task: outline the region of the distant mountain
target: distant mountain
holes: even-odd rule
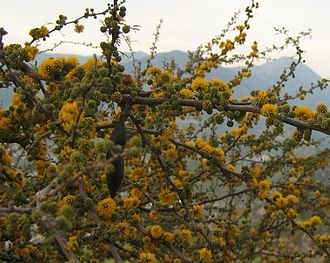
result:
[[[282,57],[278,59],[264,64],[254,66],[251,77],[242,81],[241,85],[235,88],[235,96],[239,98],[250,94],[252,90],[269,88],[279,80],[283,70],[290,67],[292,59],[288,57]],[[311,83],[316,83],[321,77],[305,64],[301,64],[296,68],[295,78],[292,78],[285,83],[285,87],[283,89],[283,94],[287,93],[294,96],[301,86],[308,88]],[[183,68],[188,59],[188,53],[181,51],[173,51],[169,52],[156,54],[154,60],[152,61],[154,65],[161,66],[174,60],[179,67]],[[314,108],[319,101],[325,100],[325,98],[330,98],[330,88],[322,91],[316,90],[312,96],[308,96],[305,100],[301,101],[300,99],[292,101],[292,103],[306,105]],[[231,80],[236,75],[239,70],[239,67],[220,67],[213,70],[208,74],[207,78],[220,78],[226,81]],[[124,58],[123,63],[127,72],[133,72],[133,66],[132,61],[128,58]],[[143,54],[139,53],[141,65],[145,65],[149,55],[140,56]]]
[[[41,53],[43,54],[39,54],[36,59],[37,64],[39,64],[43,61],[49,58],[64,57],[76,57],[79,61],[82,64],[86,62],[91,56],[85,56],[73,54],[69,54],[53,53]]]
[[[283,57],[281,58],[262,65],[257,65],[253,68],[252,75],[253,76],[248,79],[243,80],[240,86],[235,88],[235,96],[239,98],[243,96],[249,95],[252,90],[259,89],[265,89],[270,87],[279,80],[282,71],[290,66],[292,59],[287,57]],[[305,64],[300,64],[297,68],[295,78],[288,81],[285,85],[283,92],[286,92],[290,94],[295,94],[301,86],[306,87],[320,79],[320,76]],[[161,66],[174,60],[180,68],[183,68],[188,59],[188,53],[176,50],[174,51],[157,54],[152,62],[154,65]],[[213,70],[208,74],[207,78],[220,78],[228,82],[239,71],[239,67],[220,67]],[[315,105],[320,101],[330,98],[330,88],[322,91],[316,90],[312,96],[308,96],[304,101],[297,100],[292,103],[306,105],[315,108]],[[72,54],[45,53],[39,55],[37,61],[38,64],[45,59],[50,57],[69,56],[75,56],[79,59],[80,63],[86,62],[89,57]],[[0,106],[5,107],[9,105],[12,92],[11,90],[0,89]],[[127,72],[133,72],[132,53],[127,53],[123,56],[122,63],[125,67]],[[141,52],[134,53],[134,57],[141,62],[142,66],[145,66],[148,59],[148,54]]]

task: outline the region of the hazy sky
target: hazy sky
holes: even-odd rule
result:
[[[243,10],[251,2],[247,0],[166,0],[127,0],[126,6],[128,11],[127,23],[141,25],[140,31],[131,35],[134,50],[148,51],[153,39],[152,35],[161,17],[164,21],[161,30],[160,41],[158,45],[158,51],[183,50],[194,50],[200,43],[205,43],[220,32],[232,16],[234,12],[240,9]],[[260,46],[270,46],[273,42],[278,43],[282,38],[276,36],[273,27],[286,27],[293,35],[309,28],[313,30],[312,39],[306,38],[302,44],[303,49],[307,51],[305,55],[306,63],[322,76],[330,76],[330,19],[329,15],[330,7],[330,0],[259,0],[260,5],[251,24],[251,29],[248,37],[249,41],[257,40]],[[87,7],[94,7],[96,11],[105,9],[108,0],[31,0],[27,1],[17,0],[1,0],[1,6],[0,27],[4,27],[9,33],[4,40],[8,43],[13,42],[23,43],[30,39],[28,35],[29,29],[55,21],[60,13],[73,19],[81,15]],[[97,45],[102,41],[102,34],[98,31],[99,25],[98,19],[89,23],[87,19],[84,23],[86,29],[83,35],[73,33],[72,27],[61,34],[57,33],[52,35],[50,43],[55,43],[62,39],[70,41],[91,42]],[[56,49],[56,52],[83,54],[92,54],[97,51],[74,45],[65,44]],[[122,50],[127,52],[127,47],[123,45]],[[287,55],[291,53],[287,52],[278,55]],[[43,48],[49,47],[43,44]]]

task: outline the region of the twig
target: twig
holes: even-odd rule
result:
[[[31,207],[20,207],[12,206],[14,207],[6,208],[0,208],[0,216],[3,216],[9,213],[16,213],[23,214],[27,213],[28,214],[32,212],[33,210],[33,208]]]
[[[237,192],[225,195],[217,198],[209,199],[199,202],[198,205],[207,204],[205,203],[210,203],[223,200],[227,198],[243,194],[244,193],[246,193],[252,190],[250,189],[247,189]]]
[[[319,245],[319,243],[317,242],[312,234],[304,228],[299,225],[295,220],[286,213],[282,210],[284,209],[279,208],[283,213],[290,221],[295,227],[303,232],[314,242],[316,246],[324,252],[327,256],[328,257],[330,257],[330,252],[324,247]],[[265,200],[278,208],[275,202],[268,198],[265,199]]]
[[[43,219],[43,224],[45,228],[49,231],[55,240],[59,247],[64,257],[69,261],[74,263],[78,263],[80,262],[76,256],[76,255],[71,252],[68,248],[67,246],[67,242],[61,234],[60,231],[57,230],[53,218],[49,216],[45,216]]]

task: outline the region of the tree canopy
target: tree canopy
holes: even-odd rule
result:
[[[130,33],[139,28],[125,24],[126,11],[124,1],[113,0],[102,12],[87,8],[82,16],[72,19],[60,14],[54,25],[30,29],[30,40],[23,44],[6,43],[6,28],[0,28],[0,84],[2,89],[13,88],[13,98],[9,108],[0,108],[0,258],[2,262],[289,262],[326,262],[330,257],[329,213],[330,205],[329,165],[330,148],[312,137],[312,130],[327,137],[330,133],[330,113],[325,102],[321,102],[314,108],[292,104],[293,99],[309,96],[317,89],[326,89],[330,79],[322,79],[308,87],[298,88],[295,95],[284,94],[282,90],[288,80],[294,78],[297,66],[304,62],[300,42],[307,32],[292,36],[284,29],[276,30],[286,38],[283,45],[260,50],[257,41],[247,39],[250,22],[259,3],[252,1],[242,14],[234,14],[227,27],[207,43],[190,53],[188,62],[182,69],[173,61],[160,67],[153,65],[153,59],[157,50],[160,25],[156,29],[155,37],[146,66],[140,64],[133,54],[121,53],[120,44],[130,44]],[[100,34],[105,36],[99,46],[101,55],[96,55],[83,64],[75,57],[48,58],[39,64],[35,63],[36,57],[43,52],[41,44],[66,27],[72,27],[76,33],[83,33],[85,19],[101,18]],[[254,64],[273,53],[291,46],[295,48],[295,59],[271,87],[258,87],[245,97],[239,99],[236,95],[242,81],[251,76]],[[243,65],[230,81],[207,77],[213,68],[235,64]],[[125,56],[131,56],[135,72],[126,72],[121,60]],[[240,46],[250,46],[250,51],[244,54],[237,51]]]

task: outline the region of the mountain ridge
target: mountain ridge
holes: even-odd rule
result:
[[[243,80],[240,86],[234,88],[235,96],[238,98],[249,95],[252,90],[257,89],[264,89],[269,88],[278,81],[283,70],[289,67],[292,61],[292,59],[288,57],[281,57],[281,58],[262,64],[255,65],[252,70],[252,77]],[[299,87],[308,87],[311,83],[315,83],[321,78],[315,71],[305,64],[299,64],[296,70],[295,78],[291,78],[285,84],[284,91],[292,95],[299,90]],[[180,50],[174,50],[169,52],[161,52],[156,54],[152,62],[157,66],[161,66],[165,63],[170,63],[173,59],[177,63],[178,67],[183,68],[188,59],[188,53]],[[211,71],[207,76],[207,78],[220,78],[227,82],[234,77],[239,70],[239,67],[235,67],[220,67]],[[312,96],[308,96],[304,101],[296,100],[292,101],[292,103],[305,105],[314,108],[318,102],[325,98],[330,98],[330,89],[322,90],[316,90]],[[38,56],[35,63],[39,64],[44,60],[51,57],[58,57],[62,56],[66,57],[73,56],[77,57],[80,63],[85,63],[91,56],[85,56],[73,54],[47,53],[43,53]],[[4,107],[8,107],[10,102],[12,90],[0,89],[0,106]],[[133,70],[132,53],[125,53],[121,63],[125,66],[126,72],[131,73]],[[135,58],[140,61],[142,66],[146,65],[149,55],[141,51],[139,51],[134,53]]]

